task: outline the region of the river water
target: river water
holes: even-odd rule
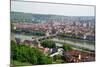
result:
[[[82,41],[78,40],[68,39],[66,37],[66,40],[64,39],[53,38],[52,40],[56,42],[61,43],[69,44],[80,47],[89,49],[90,50],[95,50],[95,43],[93,42],[86,41],[82,40],[84,41],[80,40]]]
[[[53,38],[50,40],[56,41],[54,42],[59,43],[63,45],[63,43],[72,44],[72,45],[80,47],[85,48],[92,50],[95,50],[95,44],[96,43],[87,41],[81,40],[77,40],[73,39],[75,40],[71,39],[67,39],[69,38],[63,39],[59,38],[61,39],[57,38]],[[27,35],[17,34],[13,34],[13,36],[11,34],[11,38],[14,37],[14,38],[17,37],[15,38],[20,38],[22,40],[32,40],[32,37],[34,36]]]

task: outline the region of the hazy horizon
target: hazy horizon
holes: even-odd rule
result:
[[[11,1],[11,12],[22,12],[26,13],[39,14],[47,14],[51,15],[49,14],[53,15],[57,15],[70,16],[95,16],[95,10],[94,12],[95,8],[92,6],[87,6],[73,5],[58,4],[43,3],[31,2],[26,2],[22,1],[24,2],[20,1]]]
[[[38,13],[27,13],[29,14],[35,14],[46,15],[51,15],[60,16],[64,16],[66,15],[62,15],[52,14],[48,14]],[[94,16],[68,16],[69,17],[96,17]],[[22,12],[14,11],[10,11],[13,12],[22,13],[26,13],[28,12]],[[67,17],[67,16],[66,16],[66,17]]]

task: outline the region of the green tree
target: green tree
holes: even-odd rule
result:
[[[39,59],[38,57],[39,64],[51,64],[53,60],[52,58],[48,56],[44,56],[40,55]]]
[[[17,44],[13,41],[11,41],[11,59],[12,57],[15,61],[17,58]]]
[[[21,62],[25,62],[30,63],[35,65],[38,64],[51,64],[52,62],[52,58],[48,56],[45,56],[40,50],[36,48],[32,48],[28,46],[20,44],[17,44],[13,41],[11,41],[11,59],[17,61]]]
[[[51,48],[56,47],[55,44],[55,42],[51,40],[45,40],[41,42],[41,44],[44,48],[45,47]]]
[[[66,52],[66,50],[71,50],[72,48],[72,46],[68,44],[64,44],[63,47],[63,48]]]

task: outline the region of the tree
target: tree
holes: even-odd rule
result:
[[[65,44],[64,43],[63,48],[66,52],[66,50],[71,50],[72,49],[71,45],[67,44]]]
[[[57,36],[66,37],[78,39],[81,39],[81,37],[79,36],[74,35],[76,34],[66,33],[60,33],[58,34],[57,35]]]
[[[11,59],[12,57],[15,61],[17,58],[17,51],[16,53],[17,49],[17,46],[15,42],[13,41],[11,41]]]
[[[32,48],[28,46],[21,44],[17,44],[13,41],[11,41],[11,58],[12,60],[16,60],[20,62],[25,62],[30,63],[35,65],[38,64],[51,64],[52,62],[52,58],[48,56],[46,56],[40,51],[38,51],[40,50],[36,48]]]
[[[44,47],[52,48],[56,47],[55,42],[51,40],[45,40],[41,42],[41,45]]]
[[[39,64],[51,64],[53,60],[51,57],[47,56],[41,56],[40,54],[39,60],[38,58]]]

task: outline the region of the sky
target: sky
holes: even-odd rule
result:
[[[76,5],[72,5],[58,4],[45,3],[29,2],[15,1],[11,1],[11,11],[21,12],[39,14],[53,14],[57,15],[72,16],[95,16],[95,7],[93,6],[88,6]]]

